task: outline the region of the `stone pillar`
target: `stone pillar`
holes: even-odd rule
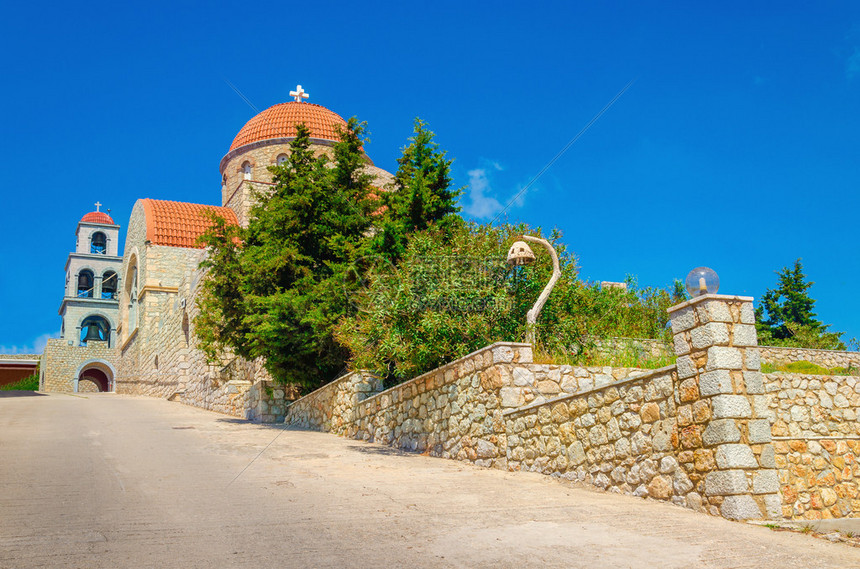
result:
[[[696,429],[701,429],[701,447],[695,450],[695,469],[699,475],[698,490],[704,497],[709,512],[731,519],[772,519],[781,517],[781,505],[768,411],[761,373],[752,298],[722,295],[703,295],[669,309],[677,361],[678,378],[681,392],[698,392],[698,406],[710,416]]]

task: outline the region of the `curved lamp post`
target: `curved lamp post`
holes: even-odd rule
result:
[[[550,253],[553,263],[553,274],[532,308],[527,313],[526,343],[536,344],[536,325],[537,319],[553,288],[561,275],[557,253],[550,243],[544,239],[531,236],[522,235],[523,241],[517,241],[510,248],[507,257],[507,262],[512,266],[519,266],[531,264],[535,261],[535,255],[526,241],[541,245]]]

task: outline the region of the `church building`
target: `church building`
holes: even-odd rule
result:
[[[196,300],[204,273],[198,268],[206,253],[197,240],[211,224],[209,213],[214,213],[232,223],[247,226],[255,190],[272,185],[270,166],[282,164],[290,154],[290,144],[297,135],[296,125],[303,123],[310,129],[312,151],[332,157],[338,129],[348,124],[341,116],[322,106],[304,102],[308,95],[300,86],[289,94],[296,100],[275,105],[252,117],[237,134],[220,162],[221,206],[142,198],[136,201],[130,217],[122,257],[118,257],[118,227],[106,213],[97,210],[84,216],[79,224],[76,251],[68,256],[66,290],[60,311],[63,318],[62,338],[49,340],[42,358],[41,391],[105,391],[161,397],[254,420],[275,421],[282,419],[286,401],[293,395],[272,381],[261,361],[248,361],[225,354],[224,360],[211,365],[197,347],[192,324],[198,311]],[[391,174],[379,168],[367,157],[365,169],[374,177],[374,186],[383,188],[394,180]]]

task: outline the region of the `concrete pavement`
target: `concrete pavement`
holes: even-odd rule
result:
[[[257,425],[162,400],[101,394],[55,395],[0,398],[0,568],[130,567],[187,568],[244,567],[550,567],[771,568],[860,567],[860,550],[845,545],[705,516],[671,505],[577,488],[538,475],[484,470],[452,461],[400,453],[385,447],[313,432],[283,431],[279,427]]]

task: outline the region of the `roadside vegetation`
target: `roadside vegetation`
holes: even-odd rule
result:
[[[39,372],[13,383],[4,385],[5,386],[0,386],[0,390],[5,391],[37,391],[39,387]]]
[[[277,381],[314,389],[350,369],[366,369],[383,376],[389,385],[413,377],[496,341],[523,341],[527,313],[552,275],[551,258],[537,247],[535,263],[511,268],[506,262],[507,248],[523,234],[542,236],[541,228],[508,224],[486,225],[464,221],[456,204],[463,189],[452,187],[451,164],[426,124],[416,118],[412,135],[402,152],[392,185],[376,189],[365,170],[366,125],[352,117],[334,145],[332,157],[314,155],[307,126],[299,124],[288,161],[272,169],[274,185],[257,193],[248,228],[232,226],[219,218],[200,239],[209,254],[201,266],[207,270],[198,302],[201,309],[193,328],[209,361],[223,363],[233,357],[262,358]],[[559,230],[544,235],[558,251],[562,275],[540,315],[537,326],[536,361],[584,365],[658,368],[675,362],[672,355],[660,356],[635,346],[606,351],[600,340],[620,337],[654,339],[670,343],[667,308],[689,298],[679,280],[665,288],[639,287],[631,276],[623,289],[581,281],[576,257],[566,246]],[[779,273],[779,285],[765,294],[757,312],[760,344],[843,349],[838,335],[816,320],[800,260]]]
[[[365,125],[353,117],[335,145],[332,159],[312,154],[308,129],[300,125],[288,161],[272,169],[275,185],[258,195],[248,229],[234,227],[219,219],[201,239],[209,254],[202,266],[207,269],[194,331],[211,362],[233,357],[264,358],[275,379],[313,389],[351,368],[371,369],[391,382],[402,381],[496,341],[521,341],[525,336],[525,315],[549,279],[552,270],[550,257],[538,250],[534,265],[511,268],[506,263],[507,248],[523,233],[540,236],[542,230],[522,225],[479,225],[460,218],[457,202],[462,190],[452,186],[450,163],[424,122],[418,120],[398,162],[394,183],[381,191],[363,171],[363,149],[367,142]],[[596,339],[619,336],[668,339],[666,308],[686,297],[678,283],[667,289],[639,288],[631,277],[625,290],[580,281],[575,256],[567,250],[558,231],[547,235],[560,255],[562,277],[538,319],[538,357],[600,366],[606,358],[595,349]]]

